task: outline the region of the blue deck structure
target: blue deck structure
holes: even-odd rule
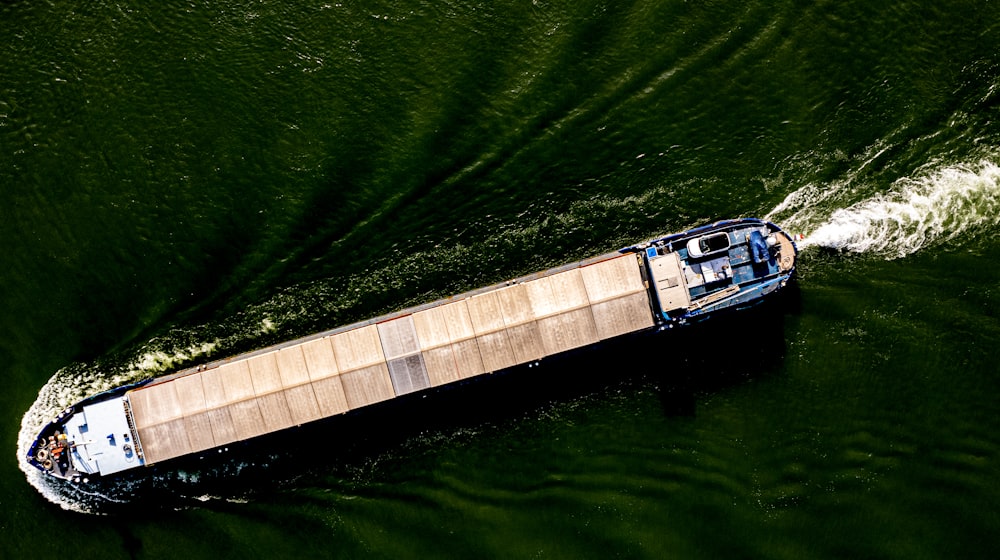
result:
[[[644,254],[651,280],[651,296],[659,308],[658,320],[667,327],[705,318],[710,314],[726,309],[744,307],[759,302],[763,296],[773,292],[786,284],[793,274],[797,250],[791,238],[773,223],[747,218],[720,222],[622,249],[622,252],[640,252]]]

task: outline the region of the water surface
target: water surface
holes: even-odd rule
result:
[[[108,558],[349,557],[951,558],[995,556],[1000,494],[997,387],[1000,328],[1000,177],[998,7],[988,2],[631,2],[341,2],[263,3],[7,2],[0,10],[0,209],[0,373],[3,377],[3,556],[24,557],[64,552]],[[510,278],[709,221],[738,216],[764,216],[805,237],[797,289],[774,307],[699,330],[546,365],[378,413],[331,422],[218,460],[157,470],[148,477],[83,490],[43,481],[19,459],[34,429],[70,402],[109,387]]]

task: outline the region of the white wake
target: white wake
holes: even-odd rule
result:
[[[141,350],[141,354],[124,367],[119,366],[117,372],[104,372],[95,367],[82,364],[75,364],[61,369],[40,389],[38,397],[23,417],[18,435],[17,456],[18,464],[29,483],[33,486],[47,499],[64,509],[81,512],[94,512],[93,504],[103,502],[122,502],[122,498],[101,494],[91,488],[55,480],[28,464],[26,456],[38,432],[64,408],[89,396],[123,385],[133,383],[210,353],[215,348],[216,342],[194,344],[185,348],[164,347],[161,341],[154,339]]]
[[[897,180],[889,190],[859,201],[845,208],[829,210],[831,203],[842,198],[846,190],[853,188],[851,184],[807,185],[795,191],[767,215],[767,219],[777,222],[787,231],[806,235],[799,243],[800,248],[815,246],[848,252],[873,254],[889,259],[905,257],[927,247],[941,245],[960,238],[974,236],[1000,226],[1000,166],[989,160],[970,165],[953,165],[929,171],[922,175]]]

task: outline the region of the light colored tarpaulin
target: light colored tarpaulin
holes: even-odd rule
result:
[[[208,369],[167,379],[127,393],[145,460],[149,464],[205,450],[331,416],[416,391],[524,363],[653,326],[653,320],[638,258],[630,253],[550,274],[537,275],[509,285],[432,305],[379,322],[325,336],[287,343],[274,349],[231,359]]]

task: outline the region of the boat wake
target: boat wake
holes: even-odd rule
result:
[[[768,220],[779,222],[789,232],[808,232],[799,244],[800,249],[814,246],[847,252],[873,254],[890,260],[904,257],[928,247],[940,245],[959,238],[970,238],[1000,225],[1000,165],[985,160],[972,165],[962,164],[935,169],[921,175],[897,180],[888,190],[857,202],[845,208],[830,210],[830,204],[844,196],[844,191],[854,187],[849,181],[826,185],[806,185],[791,194],[766,216]]]
[[[100,364],[74,364],[61,369],[40,389],[38,397],[22,418],[17,447],[17,462],[30,484],[34,487],[48,500],[67,510],[89,513],[95,513],[101,509],[101,504],[123,503],[127,500],[111,496],[128,496],[128,492],[102,492],[94,487],[85,488],[53,479],[30,465],[24,458],[39,431],[65,408],[85,398],[116,387],[129,384],[150,377],[211,352],[217,343],[199,343],[186,348],[161,348],[160,340],[154,339],[141,348],[138,356],[124,364],[105,367]]]

